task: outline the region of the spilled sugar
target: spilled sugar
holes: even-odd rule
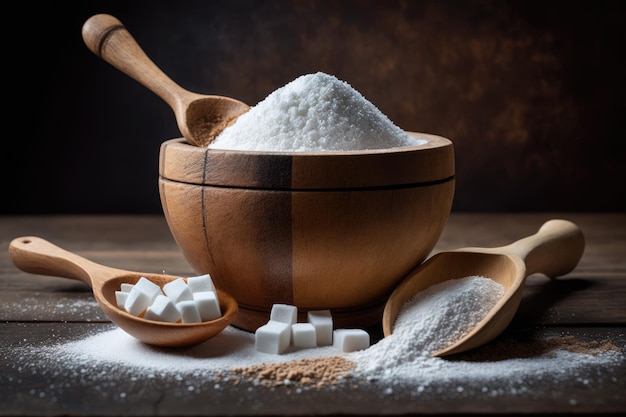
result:
[[[53,320],[88,321],[107,321],[109,320],[91,294],[85,294],[84,298],[69,298],[65,301],[61,301],[56,297],[52,297],[48,298],[46,294],[36,292],[31,296],[27,296],[23,298],[9,300],[6,306],[6,311],[16,312],[20,311],[26,316],[35,320],[48,321]]]
[[[418,367],[435,351],[458,339],[486,315],[491,308],[503,296],[504,288],[493,280],[483,277],[472,276],[446,281],[422,291],[406,302],[400,312],[391,336],[383,339],[366,350],[345,356],[356,363],[361,372],[380,377],[392,372],[395,378],[413,365]],[[120,329],[117,329],[51,349],[49,354],[55,357],[66,356],[77,362],[104,361],[117,363],[126,366],[160,370],[191,371],[198,368],[210,368],[216,370],[229,370],[266,363],[274,363],[306,358],[335,356],[342,352],[331,346],[301,349],[291,346],[286,354],[278,355],[259,352],[255,350],[254,335],[229,326],[222,333],[202,344],[185,349],[183,357],[170,350],[157,348],[140,343]]]
[[[340,354],[333,346],[299,350],[292,347],[283,355],[262,354],[254,349],[254,334],[229,326],[223,332],[203,344],[183,349],[167,349],[145,345],[117,328],[74,341],[24,350],[18,363],[27,363],[34,367],[39,360],[45,362],[47,368],[64,369],[86,375],[96,375],[104,369],[125,370],[139,380],[151,379],[158,375],[169,375],[181,380],[200,376],[209,384],[248,379],[256,385],[265,385],[264,380],[275,376],[263,375],[263,371],[276,373],[291,369],[303,361],[310,361],[311,366],[326,366],[337,363],[337,357],[343,361],[337,371],[343,375],[325,375],[326,380],[341,379],[348,375],[347,380],[381,384],[386,387],[401,385],[421,390],[442,384],[468,385],[484,384],[499,387],[496,391],[510,394],[512,388],[521,394],[526,389],[524,381],[535,378],[552,380],[557,383],[589,372],[597,377],[604,370],[624,363],[624,347],[620,348],[607,341],[581,342],[572,336],[559,334],[534,336],[529,339],[496,341],[475,351],[449,358],[439,358],[422,355],[390,356],[388,363],[383,365],[391,343],[407,344],[393,335],[383,339],[364,351]],[[311,386],[319,386],[320,380],[313,380]],[[282,379],[271,385],[281,385],[286,382]],[[391,349],[399,353],[400,347]],[[351,367],[345,361],[353,362]]]
[[[426,139],[417,139],[410,136],[396,125],[376,107],[348,84],[331,75],[319,72],[301,76],[273,92],[246,113],[240,116],[234,124],[226,129],[210,144],[208,148],[265,151],[340,151],[378,149],[406,146],[414,146],[426,143]]]
[[[12,358],[18,374],[37,374],[52,381],[49,386],[32,392],[31,396],[54,396],[62,394],[61,380],[67,389],[74,383],[99,384],[104,396],[116,391],[117,378],[126,378],[125,386],[153,384],[156,389],[170,383],[177,396],[191,396],[224,390],[228,387],[248,387],[245,398],[259,400],[253,393],[257,389],[285,387],[287,393],[301,393],[313,389],[336,389],[342,386],[354,392],[367,389],[379,392],[381,396],[396,396],[450,398],[482,396],[486,398],[506,395],[533,396],[536,381],[555,386],[565,382],[586,386],[590,384],[619,383],[612,374],[614,368],[624,365],[624,346],[619,347],[610,342],[580,341],[572,336],[541,330],[520,339],[502,338],[469,353],[443,358],[430,357],[430,352],[439,349],[443,340],[456,337],[484,315],[489,306],[498,301],[501,289],[492,281],[482,277],[468,277],[454,280],[417,295],[404,306],[391,335],[358,352],[342,353],[331,346],[306,349],[289,348],[286,353],[279,355],[261,353],[255,350],[253,334],[230,326],[211,340],[193,347],[181,349],[158,348],[143,344],[117,328],[72,341],[23,349],[20,358]],[[117,400],[126,399],[127,392],[118,392]],[[19,383],[19,377],[10,377],[9,382]],[[569,404],[575,405],[580,399],[572,397]],[[485,309],[477,315],[472,314],[479,309]]]
[[[454,361],[431,357],[431,354],[464,335],[470,328],[483,318],[504,292],[504,288],[493,280],[483,277],[472,276],[460,279],[445,281],[419,293],[405,303],[394,326],[393,334],[375,343],[366,350],[345,354],[330,346],[302,350],[291,346],[285,354],[278,355],[259,352],[255,349],[254,334],[229,326],[222,333],[202,344],[180,350],[158,348],[141,343],[118,328],[69,343],[42,349],[39,353],[71,363],[86,363],[109,362],[133,368],[165,372],[192,372],[198,369],[225,371],[264,364],[287,363],[295,360],[343,356],[355,364],[355,373],[365,378],[376,379],[410,380],[418,376],[421,381],[463,376],[470,377],[505,375],[515,372],[534,373],[540,370],[566,369],[586,361],[603,361],[603,356],[589,355],[590,351],[573,351],[569,349],[538,351],[535,356],[513,351],[512,359],[503,359],[493,363]],[[579,360],[570,360],[577,355]]]
[[[225,330],[213,338],[202,344],[182,349],[173,349],[161,348],[143,344],[118,328],[59,346],[43,349],[42,352],[52,357],[66,357],[70,362],[87,363],[104,361],[128,367],[161,372],[192,372],[198,369],[209,369],[217,371],[223,371],[235,368],[256,365],[263,362],[271,363],[303,358],[328,355],[338,353],[331,347],[321,347],[313,349],[300,350],[290,347],[286,354],[281,355],[267,354],[256,351],[254,341],[254,334],[228,326]]]

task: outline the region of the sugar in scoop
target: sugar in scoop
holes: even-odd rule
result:
[[[273,92],[246,113],[240,116],[234,124],[223,131],[208,147],[216,149],[267,151],[340,151],[382,149],[397,147],[422,145],[428,141],[410,136],[395,124],[375,106],[347,83],[325,73],[318,73],[303,75]]]

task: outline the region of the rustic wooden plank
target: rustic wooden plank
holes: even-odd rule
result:
[[[612,276],[626,271],[626,213],[463,213],[453,212],[433,253],[467,246],[478,247],[495,247],[507,245],[518,239],[535,233],[545,221],[558,218],[569,220],[577,224],[582,230],[586,240],[586,246],[585,251],[579,264],[574,272],[588,272],[601,273],[606,276]]]
[[[14,217],[0,217],[0,280],[6,274],[12,274],[17,270],[10,260],[7,252],[10,241],[18,237],[32,235],[42,237],[63,248],[103,265],[138,271],[160,271],[164,269],[182,271],[192,270],[185,261],[170,233],[164,218],[160,216],[16,216]],[[8,282],[2,285],[12,285]]]
[[[0,303],[3,307],[0,311],[0,320],[18,322],[83,322],[87,323],[94,322],[106,322],[110,321],[100,308],[89,288],[71,292],[44,292],[37,290],[27,292],[19,291],[1,291],[0,296]]]
[[[218,388],[202,374],[180,376],[155,374],[147,379],[135,370],[96,365],[83,373],[79,370],[61,367],[53,368],[29,355],[38,347],[78,338],[114,327],[98,309],[87,286],[67,279],[30,275],[17,270],[10,261],[6,249],[13,237],[32,234],[47,238],[63,247],[104,265],[134,270],[162,272],[167,264],[168,273],[186,275],[190,269],[172,238],[162,216],[20,216],[0,218],[0,341],[0,415],[230,415],[431,414],[558,413],[569,412],[585,415],[619,413],[626,409],[625,387],[626,370],[624,365],[592,375],[582,375],[557,385],[541,379],[522,381],[529,389],[524,393],[500,392],[495,398],[482,391],[483,385],[464,386],[462,392],[451,386],[432,387],[431,395],[371,384],[336,390],[289,391],[285,389],[262,390],[245,382],[237,385],[220,383]],[[626,346],[625,323],[626,309],[626,213],[589,214],[537,213],[491,214],[453,213],[434,252],[468,246],[501,246],[535,232],[543,222],[552,218],[566,218],[579,224],[587,239],[587,247],[578,267],[568,275],[551,281],[540,275],[529,277],[520,306],[511,326],[494,343],[512,341],[530,329],[539,334],[569,334],[586,341],[609,339],[623,350]],[[479,350],[474,360],[482,360]]]
[[[622,300],[623,290],[596,284],[597,279],[619,276],[623,269],[624,257],[624,214],[577,214],[573,215],[551,214],[483,214],[453,213],[436,250],[442,250],[469,245],[493,246],[507,244],[513,239],[532,233],[547,219],[562,217],[569,218],[579,224],[586,233],[588,244],[580,264],[567,278],[581,278],[587,286],[604,289],[603,303],[594,302],[593,293],[574,291],[560,303],[565,309],[569,300],[576,300],[576,305],[596,306],[616,312],[618,321],[623,319],[617,302],[616,306],[610,302]],[[162,217],[116,216],[70,216],[30,217],[16,217],[0,223],[3,231],[1,237],[14,236],[19,232],[43,231],[55,237],[55,241],[95,261],[124,268],[149,271],[166,269],[162,265],[174,266],[167,272],[177,274],[189,273],[188,265],[172,240]],[[55,278],[32,276],[14,278],[15,269],[6,256],[0,256],[0,280],[3,290],[37,288],[41,291],[58,290],[65,291],[84,290],[83,284]],[[588,321],[593,321],[596,317],[587,311],[583,314],[579,311],[578,318],[583,317]],[[558,317],[574,317],[575,312],[567,314],[552,311],[550,315]],[[538,285],[532,276],[528,281],[528,286]],[[582,288],[583,282],[578,281],[578,288]],[[590,301],[585,303],[586,295]]]
[[[0,243],[5,246],[15,237],[32,234],[57,241],[63,244],[74,244],[76,249],[86,250],[104,248],[117,248],[121,245],[139,248],[175,248],[175,243],[169,232],[164,216],[153,215],[50,215],[48,216],[0,216]]]
[[[461,213],[453,212],[433,253],[468,246],[493,247],[505,245],[534,232],[546,221],[553,218],[565,218],[579,225],[586,237],[587,247],[576,271],[595,271],[610,275],[626,270],[626,213]],[[8,216],[0,217],[0,248],[6,249],[13,238],[26,235],[38,235],[79,254],[97,255],[101,251],[110,250],[112,255],[122,255],[126,252],[148,253],[152,250],[167,252],[174,258],[180,253],[162,216]],[[0,256],[0,275],[14,267],[5,256]],[[115,258],[104,257],[92,260],[98,262],[110,260]]]
[[[157,251],[150,252],[129,250],[127,251],[101,251],[75,252],[79,255],[105,266],[146,273],[167,274],[188,277],[196,274],[186,262],[180,253]],[[85,284],[64,278],[28,274],[21,271],[11,263],[4,271],[0,272],[0,282],[5,290],[32,290],[36,289],[43,290],[69,290],[81,288],[88,288]],[[2,259],[9,263],[8,256],[2,254]]]
[[[626,219],[623,214],[579,215],[568,216],[587,232],[587,248],[580,265],[571,273],[552,282],[539,275],[529,277],[516,320],[546,325],[576,325],[596,323],[617,325],[626,322],[626,279],[618,279],[626,269],[624,245],[626,241],[626,228],[619,227]],[[159,216],[138,217],[132,216],[53,216],[49,217],[20,217],[0,220],[1,235],[8,246],[7,236],[16,236],[20,230],[27,234],[35,234],[40,229],[53,240],[68,249],[104,265],[145,272],[164,272],[186,276],[194,273],[169,235],[165,221]],[[3,320],[43,320],[98,321],[104,319],[97,309],[88,309],[93,314],[85,316],[86,312],[70,308],[65,312],[55,306],[79,304],[89,297],[90,290],[84,283],[59,278],[38,276],[21,272],[11,262],[5,250],[0,255],[0,301],[4,307],[0,315]],[[495,246],[507,244],[511,241],[532,233],[547,219],[566,216],[555,214],[460,214],[453,214],[438,246],[439,251],[469,245]],[[35,299],[39,300],[31,315],[26,307]],[[489,231],[481,234],[478,230]]]
[[[550,280],[542,276],[531,276],[528,280],[520,306],[513,323],[533,324],[554,326],[603,325],[626,326],[626,280],[617,280],[613,278],[589,278],[573,276],[556,280]],[[7,321],[77,321],[94,322],[106,320],[94,299],[89,288],[85,284],[64,279],[30,276],[25,275],[21,288],[3,288],[0,294],[0,320]]]
[[[296,391],[294,387],[264,388],[245,381],[234,383],[226,379],[214,379],[209,369],[165,373],[95,362],[77,366],[70,361],[59,364],[37,356],[38,348],[81,338],[112,328],[111,324],[41,323],[0,323],[0,365],[3,371],[0,375],[0,414],[5,415],[166,415],[328,415],[345,414],[368,415],[391,414],[428,414],[451,413],[459,414],[546,413],[575,413],[581,415],[596,415],[622,412],[625,406],[626,368],[623,363],[615,367],[587,369],[571,379],[560,378],[558,387],[551,378],[533,377],[519,381],[519,390],[501,389],[495,382],[483,381],[475,385],[451,386],[443,380],[420,391],[413,387],[381,385],[373,382],[328,388]],[[618,346],[626,346],[626,336],[620,328],[582,328],[530,329],[525,337],[540,337],[564,333],[586,342],[609,340]],[[462,360],[485,361],[484,354],[478,352],[464,356]],[[493,359],[500,360],[517,356],[514,348]],[[504,342],[518,341],[504,334]]]
[[[572,274],[567,276],[552,280],[542,275],[533,275],[527,279],[523,297],[513,323],[518,323],[556,326],[605,325],[626,326],[626,280],[613,277],[596,277],[583,274]]]

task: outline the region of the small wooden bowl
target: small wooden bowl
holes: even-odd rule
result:
[[[251,152],[209,149],[190,145],[182,138],[165,141],[160,149],[159,188],[163,210],[173,236],[185,257],[198,274],[210,273],[217,287],[232,295],[239,304],[239,312],[232,325],[251,331],[266,323],[273,303],[297,305],[301,320],[306,320],[306,311],[331,309],[335,326],[363,328],[380,323],[386,299],[405,275],[426,258],[438,240],[449,216],[454,196],[454,152],[452,142],[442,137],[408,132],[414,136],[429,140],[425,145],[380,150],[335,152]]]

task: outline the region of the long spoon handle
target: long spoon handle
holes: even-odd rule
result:
[[[541,273],[553,278],[571,272],[577,265],[583,254],[585,246],[585,239],[583,233],[577,225],[569,221],[560,219],[546,221],[535,234],[519,240],[507,246],[493,250],[493,252],[511,254],[520,257],[526,263],[526,276],[535,273]]]
[[[9,244],[9,254],[14,264],[20,269],[25,272],[43,275],[63,277],[82,281],[92,287],[92,277],[95,273],[99,278],[104,278],[115,274],[115,269],[102,266],[78,255],[63,249],[42,238],[33,236],[17,237]]]
[[[91,17],[84,23],[82,30],[83,39],[87,47],[95,54],[127,75],[139,82],[163,99],[176,112],[191,93],[181,87],[168,77],[147,55],[121,22],[113,16],[106,14],[99,14]]]

